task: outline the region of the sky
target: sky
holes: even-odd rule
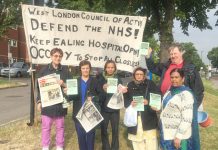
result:
[[[174,22],[174,30],[173,28],[174,40],[177,42],[190,42],[194,43],[195,48],[198,50],[198,53],[201,58],[202,55],[202,59],[203,61],[206,65],[210,64],[209,60],[207,58],[207,53],[213,49],[211,48],[218,47],[218,26],[215,26],[218,16],[214,16],[214,14],[218,8],[218,5],[217,8],[212,10],[207,14],[209,18],[208,21],[212,27],[214,29],[210,30],[202,30],[202,31],[196,28],[194,28],[190,26],[189,29],[188,34],[189,32],[189,36],[186,35],[182,33],[182,31],[180,28],[180,23],[177,21]]]

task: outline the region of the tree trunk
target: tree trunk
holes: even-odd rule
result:
[[[173,22],[175,15],[175,1],[173,0],[167,0],[163,2],[163,6],[165,10],[165,15],[161,18],[163,19],[160,23],[160,30],[159,34],[160,46],[160,62],[165,62],[169,59],[168,48],[173,41],[173,35],[172,31],[173,27]]]

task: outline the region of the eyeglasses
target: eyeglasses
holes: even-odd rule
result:
[[[144,76],[144,74],[137,74],[139,73],[135,74],[137,76]]]
[[[60,58],[64,57],[61,55],[53,55],[53,57],[58,58],[59,57]]]

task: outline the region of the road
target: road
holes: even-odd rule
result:
[[[23,78],[15,79],[17,78],[12,78],[12,80],[14,80],[27,83],[28,85],[29,86],[13,88],[5,89],[1,89],[0,92],[0,126],[12,121],[21,119],[22,118],[27,117],[29,116],[30,108],[30,78]]]

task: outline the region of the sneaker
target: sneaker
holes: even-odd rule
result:
[[[49,150],[49,148],[47,147],[43,147],[42,150]]]
[[[56,147],[56,150],[63,150],[63,147]]]

